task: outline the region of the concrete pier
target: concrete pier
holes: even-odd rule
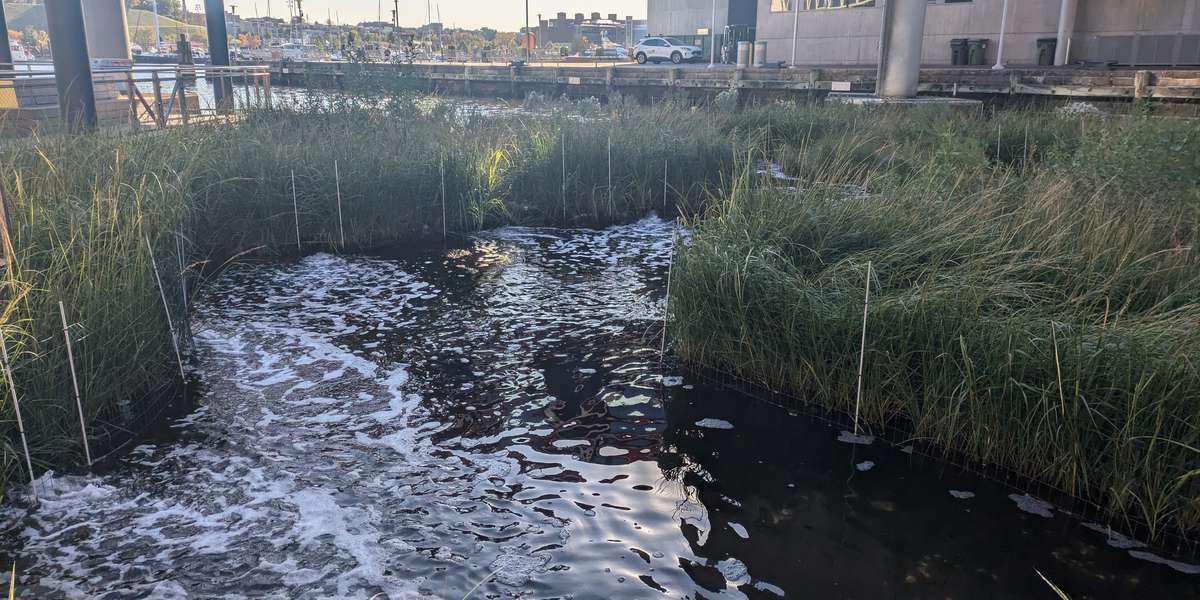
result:
[[[106,59],[127,61],[132,59],[124,0],[86,0],[82,5],[88,52],[92,59]]]
[[[927,4],[927,0],[890,0],[885,6],[881,37],[881,59],[878,74],[876,96],[888,98],[906,98],[915,96],[918,92]]]

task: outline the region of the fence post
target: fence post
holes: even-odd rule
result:
[[[85,416],[82,404],[81,396],[74,361],[73,352],[69,329],[67,322],[64,303],[60,300],[58,304],[62,326],[62,330],[65,342],[70,370],[80,423],[83,443],[88,466],[91,467],[93,463],[86,428]]]
[[[152,70],[152,80],[154,97],[156,122],[159,127],[165,127],[165,116],[163,111],[164,105],[162,95],[162,86],[160,77],[157,70]]]

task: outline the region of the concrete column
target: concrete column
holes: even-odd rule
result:
[[[8,43],[0,44],[0,69],[7,69],[12,67],[13,60],[10,47]],[[4,31],[7,36],[8,27],[3,2],[0,2],[0,31]]]
[[[919,81],[926,15],[927,0],[889,0],[885,5],[881,35],[880,62],[876,93],[879,97],[911,97],[916,95]]]
[[[230,60],[228,46],[228,38],[223,0],[205,0],[206,23],[209,42],[210,64],[215,67],[226,67],[230,65]],[[214,98],[218,108],[223,110],[229,108],[233,101],[232,90],[232,78],[227,79],[220,76],[208,78],[214,88]]]
[[[45,0],[44,4],[51,47],[63,127],[73,133],[92,131],[98,125],[93,83],[88,52],[81,0]]]
[[[1074,35],[1076,23],[1078,0],[1061,0],[1060,14],[1057,35],[1057,44],[1054,65],[1067,65],[1070,59],[1071,41]]]
[[[131,60],[131,55],[126,12],[124,0],[87,0],[82,2],[88,48],[91,59],[110,59]]]

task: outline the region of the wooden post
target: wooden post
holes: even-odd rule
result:
[[[337,159],[335,162],[335,181],[337,204],[338,217],[341,247],[344,251],[345,247],[344,225],[343,220],[342,201],[340,189],[340,173]]]
[[[69,365],[81,428],[82,437],[87,463],[90,468],[93,463],[86,428],[86,423],[77,376],[74,363],[73,352],[69,330],[66,317],[64,303],[60,300],[58,303],[63,332],[68,358]]]
[[[857,379],[857,389],[854,419],[854,432],[857,436],[860,431],[859,422],[863,385],[863,375],[865,364],[865,349],[867,333],[867,327],[870,299],[871,295],[872,263],[868,262],[867,276],[863,315],[862,333],[860,351],[860,358]]]
[[[125,73],[126,77],[127,88],[130,104],[130,121],[132,130],[136,131],[139,123],[137,112],[137,99],[136,86],[132,70]]]
[[[182,122],[185,126],[190,123],[189,118],[187,103],[185,79],[179,78],[176,83],[176,90],[177,94],[176,103],[178,104]]]
[[[34,488],[35,476],[31,461],[31,457],[27,441],[27,435],[24,429],[18,394],[16,389],[7,348],[6,340],[0,334],[0,358],[3,362],[3,368],[7,379],[17,421],[19,431],[25,455],[31,486],[31,492],[36,500],[36,492]]]
[[[187,378],[182,361],[178,339],[164,288],[157,265],[150,239],[147,234],[145,240],[163,306],[175,354],[177,358],[177,362],[181,378],[186,383]]]
[[[166,125],[163,102],[161,81],[157,70],[152,70],[152,79],[155,107],[155,113],[157,124],[160,128]]]
[[[295,182],[294,169],[291,172],[291,183],[293,200],[294,216],[295,230],[298,253],[302,254],[303,250],[300,233],[300,228],[298,212],[298,204],[296,186]]]
[[[1135,71],[1134,78],[1134,96],[1135,100],[1142,100],[1148,98],[1148,90],[1150,82],[1150,71],[1144,70]]]

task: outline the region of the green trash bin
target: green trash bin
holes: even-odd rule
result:
[[[968,64],[972,66],[981,66],[985,64],[986,56],[986,51],[988,40],[984,39],[971,39],[968,43]]]
[[[1040,66],[1050,66],[1054,65],[1057,46],[1057,39],[1053,38],[1043,38],[1037,40],[1037,64]]]
[[[951,40],[951,64],[955,66],[963,66],[968,65],[968,39],[957,38]]]

